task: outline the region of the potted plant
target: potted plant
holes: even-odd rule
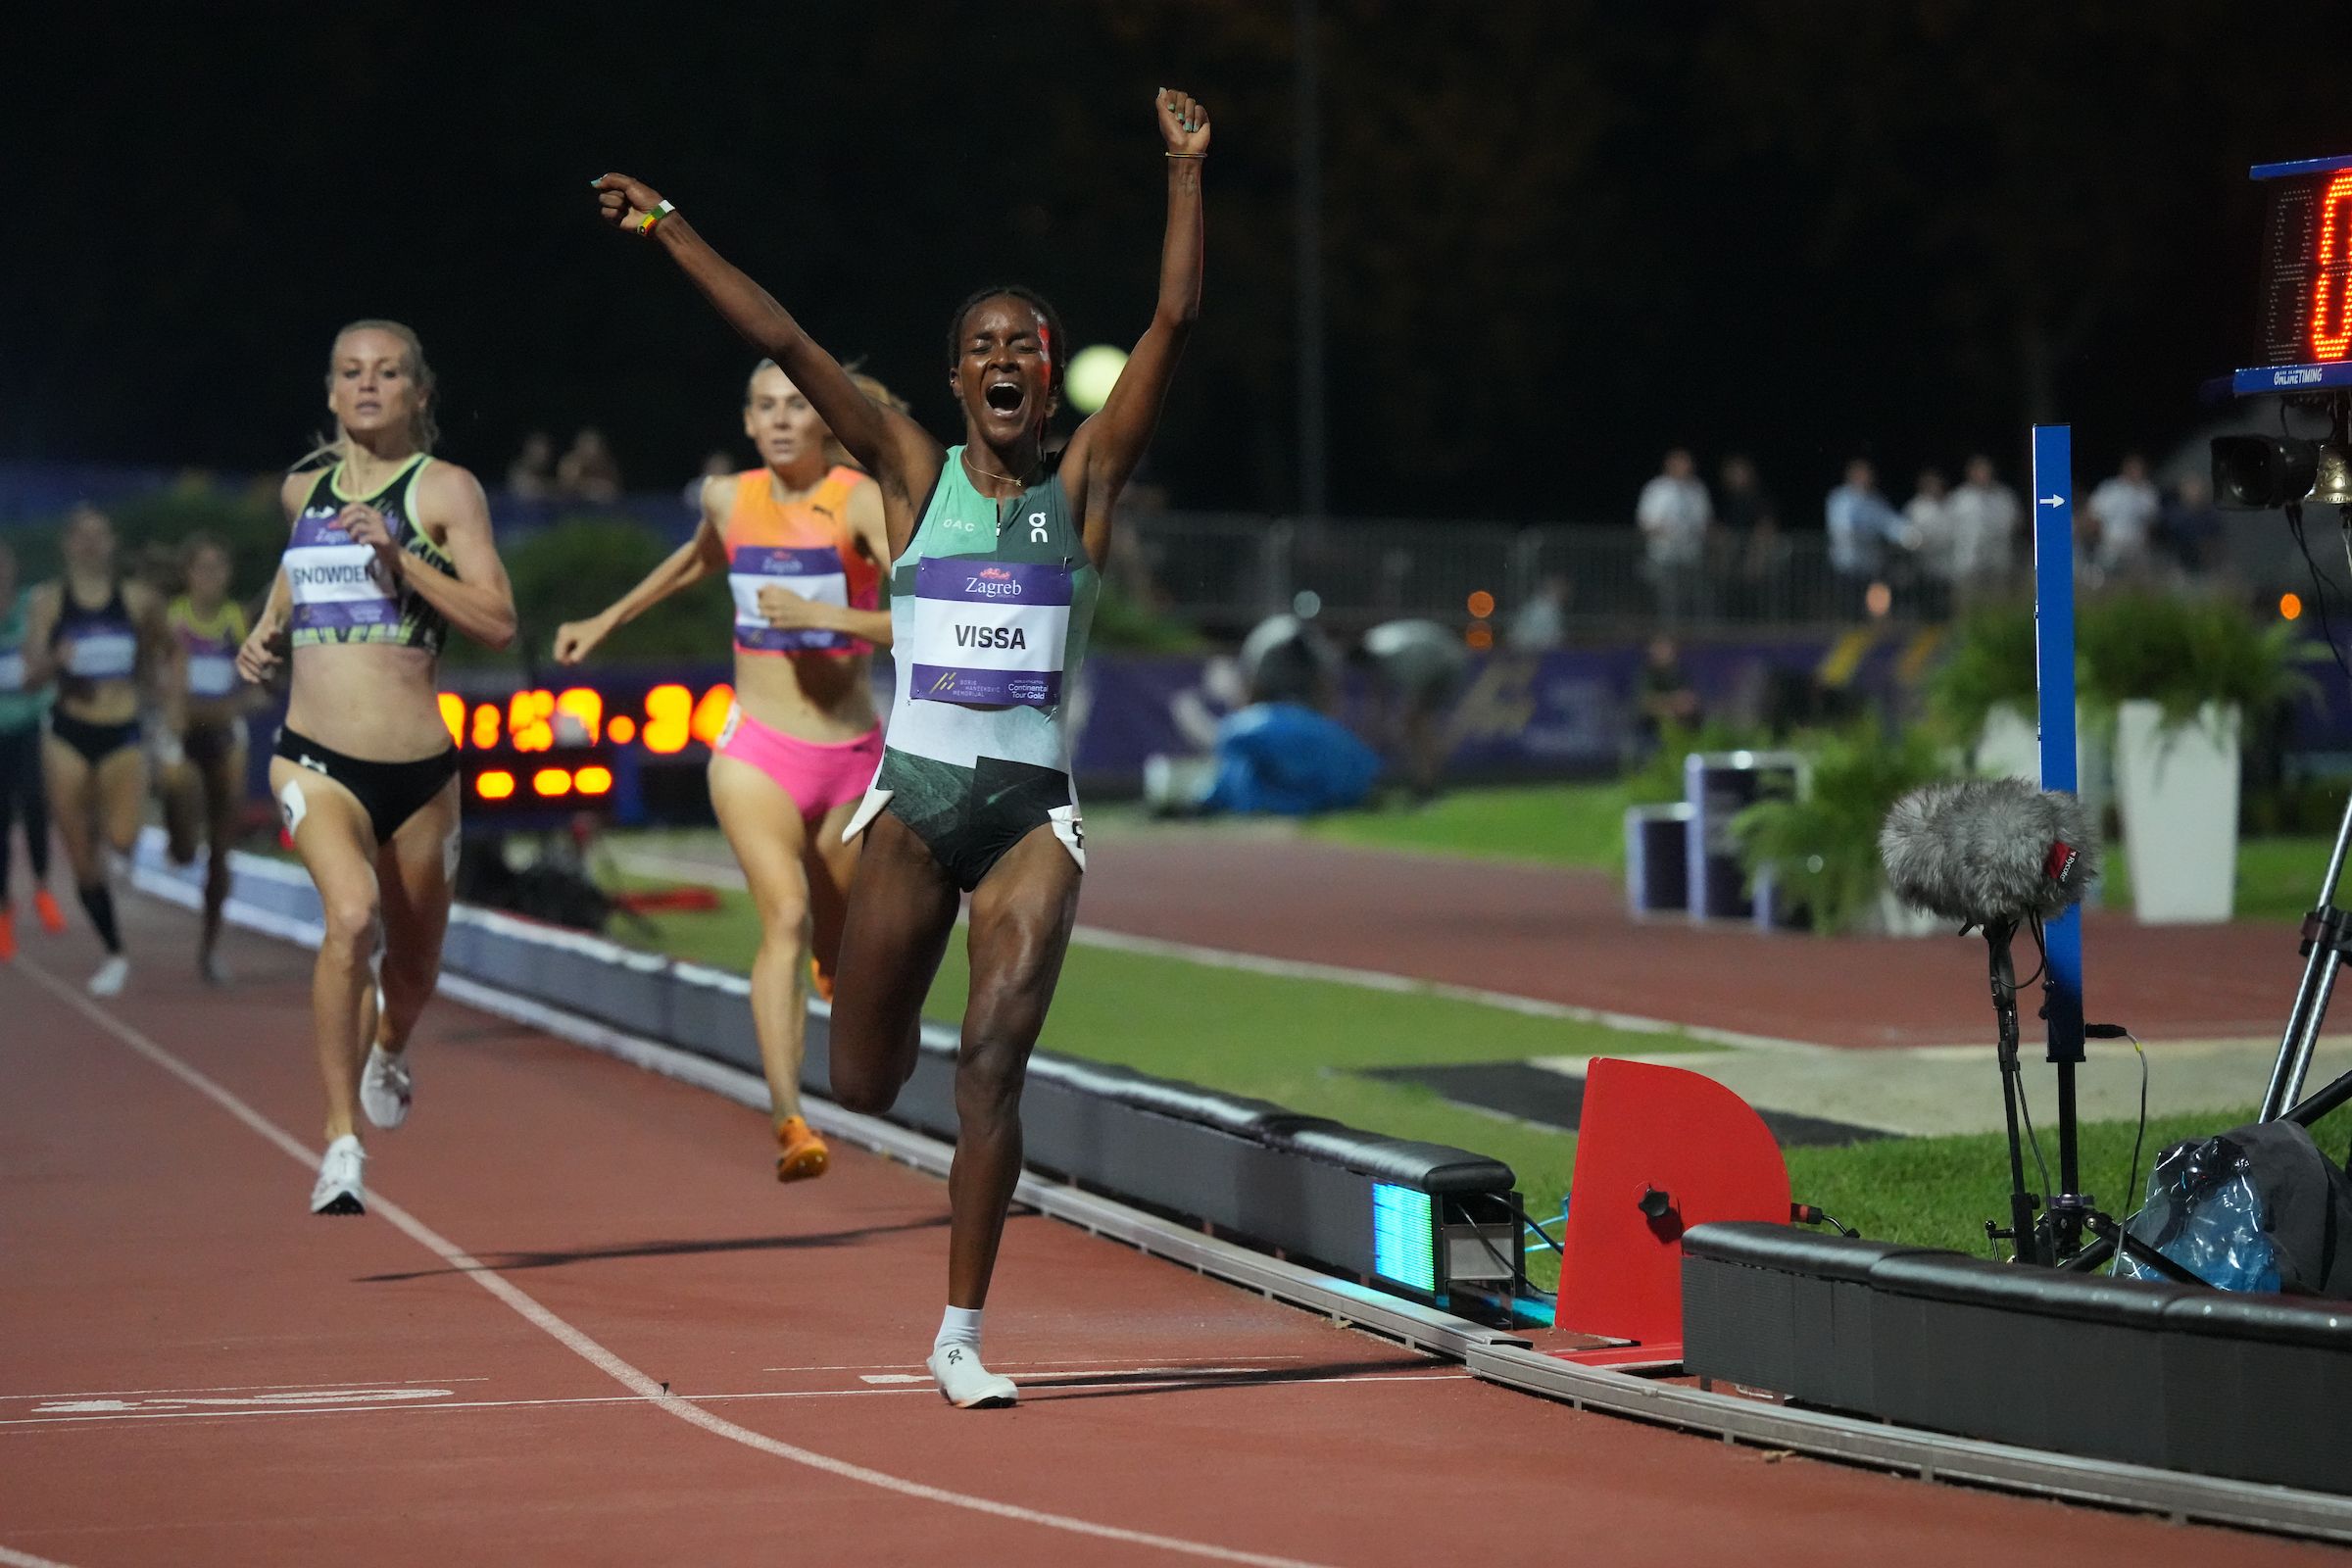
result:
[[[2229,602],[2138,592],[2105,597],[2083,608],[2079,643],[2085,699],[2113,720],[2117,793],[2136,912],[2144,924],[2226,921],[2233,911],[2238,820],[2241,730],[2247,713],[2267,711],[2310,686],[2298,667],[2314,652],[2289,622],[2261,626],[2250,612]]]
[[[1941,928],[1932,916],[1923,919],[1898,904],[1885,889],[1878,837],[1887,811],[1902,794],[1950,776],[1941,748],[1932,734],[1917,728],[1890,733],[1875,719],[1844,732],[1812,738],[1797,747],[1810,755],[1809,783],[1799,798],[1762,802],[1741,811],[1732,822],[1750,878],[1769,868],[1778,886],[1807,909],[1814,931],[1825,934],[1859,931],[1922,935]]]
[[[1969,771],[1984,777],[2015,777],[2037,783],[2041,776],[2038,733],[2037,632],[2034,611],[2030,602],[1987,607],[1972,612],[1953,628],[1947,653],[1924,685],[1930,718],[1965,753]],[[2108,759],[2099,726],[2086,723],[2079,707],[2077,724],[2078,792],[2094,812],[2102,810],[2109,795]]]

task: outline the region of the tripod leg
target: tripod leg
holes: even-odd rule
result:
[[[2348,798],[2328,861],[2314,919],[2313,943],[2258,1119],[2271,1121],[2285,1113],[2299,1096],[2324,1020],[2341,959],[2342,915],[2333,904],[2352,843],[2352,796]]]
[[[2332,908],[2322,917],[2323,932],[2316,941],[2257,1120],[2275,1120],[2292,1106],[2301,1093],[2343,959],[2336,943]]]

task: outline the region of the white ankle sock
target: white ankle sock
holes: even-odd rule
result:
[[[965,1309],[951,1305],[946,1308],[934,1345],[935,1349],[954,1344],[965,1346],[976,1352],[980,1344],[984,1308]]]

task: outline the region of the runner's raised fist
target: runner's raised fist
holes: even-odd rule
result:
[[[1210,128],[1206,109],[1190,95],[1176,89],[1160,88],[1155,95],[1155,108],[1160,132],[1168,152],[1187,156],[1206,154],[1210,139]]]
[[[600,216],[610,224],[617,228],[634,229],[662,200],[660,194],[641,181],[625,174],[614,172],[600,176],[593,184],[598,193]]]

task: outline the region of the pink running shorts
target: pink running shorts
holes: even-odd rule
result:
[[[814,742],[790,736],[753,719],[738,703],[732,708],[714,748],[715,754],[745,762],[766,774],[796,802],[806,824],[814,825],[835,806],[859,800],[869,788],[883,755],[883,733],[880,725],[858,737],[839,742]]]

